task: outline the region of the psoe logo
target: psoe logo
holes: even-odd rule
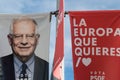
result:
[[[103,71],[90,71],[90,80],[105,80],[105,72]]]

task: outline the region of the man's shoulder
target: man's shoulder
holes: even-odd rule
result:
[[[46,63],[49,63],[47,61],[37,56],[35,56],[35,60]]]
[[[35,56],[35,70],[34,71],[36,75],[35,74],[35,79],[33,80],[39,80],[37,79],[44,80],[48,80],[49,76],[49,67],[48,62],[37,56]],[[42,76],[39,76],[40,75]]]
[[[4,58],[8,57],[13,56],[13,54],[9,54],[0,58]]]
[[[11,62],[9,61],[13,60],[13,54],[12,54],[5,56],[1,57],[1,61],[4,62]]]
[[[44,60],[41,58],[37,56],[35,56],[35,62],[46,65],[48,65],[48,62],[45,60]]]
[[[9,54],[9,55],[1,57],[1,59],[6,59],[13,58],[13,54]]]

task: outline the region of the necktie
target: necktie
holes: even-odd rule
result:
[[[19,79],[22,80],[27,80],[28,78],[28,76],[26,72],[27,66],[24,62],[22,65],[22,71],[20,73]]]

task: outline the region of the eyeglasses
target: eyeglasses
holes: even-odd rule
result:
[[[18,40],[22,40],[24,36],[27,40],[32,40],[40,36],[38,35],[40,34],[10,34],[13,39]]]

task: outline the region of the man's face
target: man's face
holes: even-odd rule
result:
[[[16,22],[13,26],[13,32],[12,39],[10,39],[10,43],[12,47],[14,54],[15,54],[20,57],[28,57],[32,55],[33,54],[37,44],[38,38],[35,33],[35,31],[36,25],[31,21],[19,21],[21,22]]]

